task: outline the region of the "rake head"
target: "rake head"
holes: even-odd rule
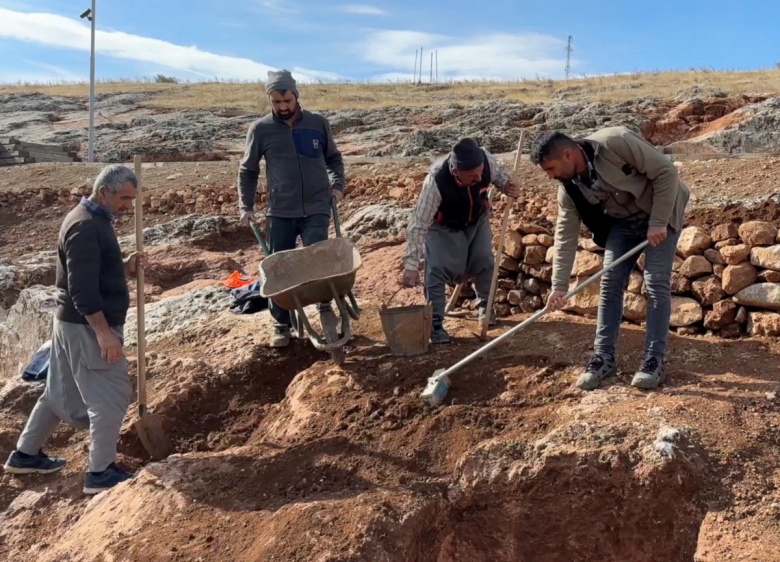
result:
[[[444,375],[445,369],[437,369],[431,377],[429,377],[425,388],[421,394],[421,398],[430,405],[434,407],[441,405],[448,392],[450,386],[450,382],[448,376]]]

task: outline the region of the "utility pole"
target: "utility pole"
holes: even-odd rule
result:
[[[430,72],[430,74],[429,83],[433,84],[433,62],[434,54],[435,53],[431,52]]]
[[[418,51],[416,48],[415,53],[415,63],[413,79],[413,84],[416,79],[417,75],[417,61]]]
[[[572,43],[573,39],[572,35],[568,35],[568,41],[566,49],[567,54],[566,61],[565,74],[566,80],[569,80],[570,74],[570,67],[571,55],[573,50],[572,47]]]
[[[423,82],[422,81],[422,70],[423,58],[422,60],[423,52],[423,47],[421,47],[420,50],[420,64],[419,83]]]
[[[436,50],[435,53],[435,62],[436,60],[435,67],[436,68],[435,73],[436,83],[438,83],[438,50]]]
[[[90,61],[90,78],[89,101],[89,120],[88,143],[88,163],[94,162],[94,111],[95,89],[95,22],[96,0],[91,0],[91,8],[83,12],[80,16],[82,19],[87,18],[91,23],[91,38]]]

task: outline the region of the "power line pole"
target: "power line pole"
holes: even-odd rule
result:
[[[422,81],[422,70],[423,58],[422,60],[423,52],[423,47],[421,47],[420,50],[420,64],[419,83],[423,82]]]
[[[566,61],[565,74],[566,80],[569,80],[570,74],[570,69],[571,55],[573,51],[572,46],[573,39],[572,35],[568,35],[568,41],[566,49],[567,54]]]
[[[429,83],[433,84],[433,62],[434,54],[435,53],[431,52],[430,70],[430,74]]]
[[[436,60],[435,67],[436,68],[435,73],[436,83],[438,83],[438,50],[436,50],[435,53],[435,62]]]
[[[416,79],[417,73],[417,61],[418,51],[416,48],[415,53],[415,62],[413,78],[413,84]]]

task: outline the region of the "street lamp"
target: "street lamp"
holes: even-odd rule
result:
[[[90,82],[89,105],[89,133],[88,156],[88,162],[92,163],[94,160],[94,112],[95,68],[95,14],[96,0],[92,0],[90,9],[85,10],[80,16],[81,19],[88,19],[91,23],[91,44],[90,67]]]

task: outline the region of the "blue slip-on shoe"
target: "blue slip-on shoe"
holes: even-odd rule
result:
[[[40,450],[36,455],[29,455],[15,450],[10,455],[4,466],[4,471],[13,474],[49,474],[54,473],[62,469],[66,463],[65,459],[54,457],[50,457]]]
[[[120,483],[133,478],[134,474],[119,468],[116,463],[112,463],[102,472],[86,472],[85,485],[82,491],[84,494],[93,495],[109,489]]]

